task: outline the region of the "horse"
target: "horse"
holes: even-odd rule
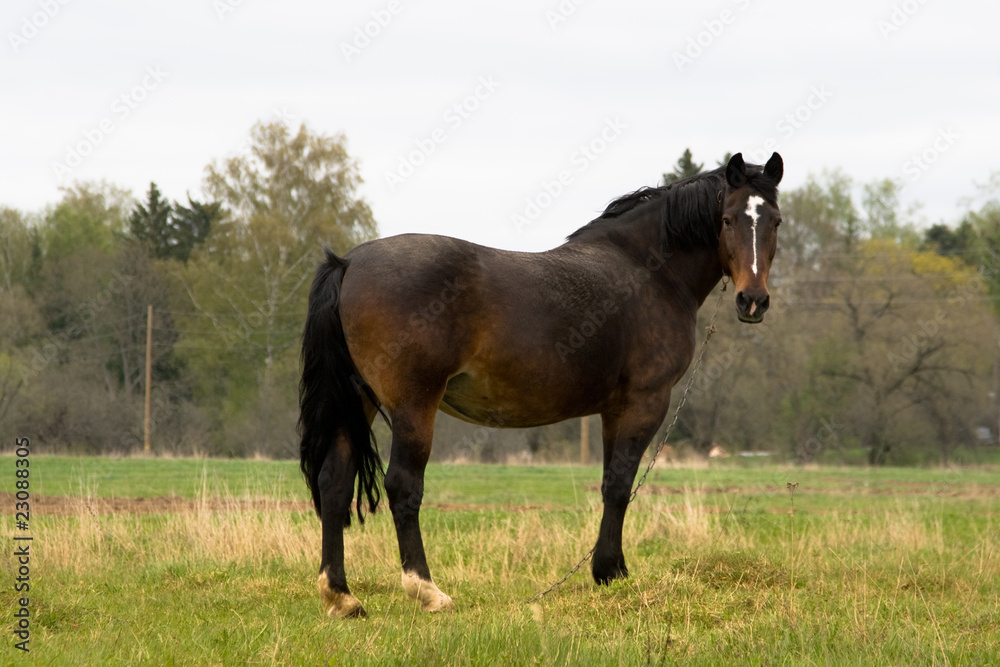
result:
[[[759,323],[768,309],[767,277],[776,249],[780,215],[776,193],[783,174],[783,159],[775,152],[765,165],[749,165],[736,153],[725,166],[659,187],[645,187],[612,201],[600,216],[571,234],[562,246],[540,253],[504,251],[438,235],[406,234],[365,242],[339,258],[328,249],[312,283],[302,343],[299,423],[301,467],[322,525],[322,550],[318,586],[322,607],[329,617],[365,616],[363,604],[349,591],[344,564],[344,528],[350,525],[356,480],[356,511],[359,522],[381,502],[380,477],[395,525],[405,593],[425,611],[451,610],[454,601],[432,581],[418,520],[437,409],[471,423],[495,427],[531,427],[594,414],[601,415],[603,440],[602,517],[592,561],[592,576],[599,585],[629,575],[622,549],[623,520],[641,457],[666,416],[672,389],[690,365],[696,345],[696,317],[701,304],[725,275],[734,282],[737,317],[744,322]],[[379,412],[391,424],[389,465],[384,471],[371,427]]]

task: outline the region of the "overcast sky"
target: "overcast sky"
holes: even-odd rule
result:
[[[59,200],[58,187],[76,180],[106,179],[142,196],[152,179],[169,198],[199,197],[205,165],[239,152],[254,121],[281,118],[326,134],[343,133],[365,181],[361,193],[373,208],[383,236],[413,231],[446,234],[504,248],[538,250],[555,246],[620,194],[655,183],[687,146],[709,168],[729,150],[760,162],[777,149],[785,159],[785,190],[802,184],[809,174],[839,167],[860,183],[887,177],[905,182],[904,199],[922,202],[926,221],[956,223],[962,210],[958,203],[1000,166],[1000,51],[996,38],[1000,4],[989,2],[727,0],[697,3],[593,0],[462,2],[455,0],[383,0],[356,2],[188,0],[167,3],[61,0],[5,0],[0,16],[4,39],[0,51],[0,204],[33,211]]]

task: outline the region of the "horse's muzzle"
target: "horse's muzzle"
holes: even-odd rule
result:
[[[741,321],[749,323],[758,323],[762,321],[763,317],[769,306],[769,295],[766,289],[758,288],[752,288],[739,291],[736,296],[736,304],[738,317]]]

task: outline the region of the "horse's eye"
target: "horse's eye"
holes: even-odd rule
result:
[[[733,224],[733,219],[729,216],[724,216],[723,219],[724,224],[728,227],[731,227]]]
[[[774,220],[774,227],[776,228],[780,226],[782,222],[782,219],[779,217]]]

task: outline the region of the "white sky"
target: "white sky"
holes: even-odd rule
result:
[[[962,210],[957,201],[1000,167],[1000,51],[996,38],[1000,4],[982,1],[850,0],[831,4],[784,0],[728,0],[700,3],[592,0],[458,2],[454,0],[383,0],[356,2],[202,0],[165,3],[65,0],[5,0],[0,15],[0,204],[33,211],[59,200],[59,183],[106,178],[141,197],[152,179],[170,199],[199,194],[205,165],[238,152],[254,122],[280,115],[326,134],[343,133],[366,181],[361,193],[373,208],[382,233],[440,232],[504,248],[538,250],[554,246],[620,194],[655,183],[687,146],[710,168],[727,151],[767,157],[767,141],[774,141],[785,162],[785,189],[801,185],[809,173],[839,166],[861,183],[888,176],[906,181],[905,200],[923,202],[926,221],[955,223]],[[391,188],[386,177],[421,143],[435,149],[401,184]],[[75,145],[102,134],[100,142],[61,182],[53,169]],[[392,19],[350,60],[343,51],[375,13]],[[448,110],[478,90],[482,98],[463,119]],[[514,224],[531,198],[544,206],[527,226]],[[700,38],[701,54],[679,67],[675,57]],[[543,184],[558,180],[562,171],[565,185],[549,202]],[[122,95],[144,98],[125,114]],[[923,170],[911,160],[922,153],[935,160]],[[586,157],[578,148],[592,142],[602,152]],[[570,15],[552,27],[561,6]],[[798,128],[783,119],[799,111]],[[481,79],[497,83],[492,92],[478,83]]]

